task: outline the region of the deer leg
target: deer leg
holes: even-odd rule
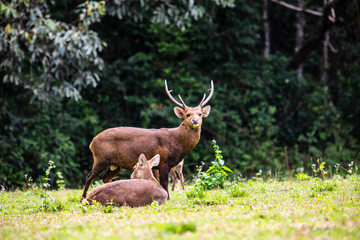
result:
[[[168,194],[168,200],[170,200],[168,188],[168,183],[169,179],[168,178],[169,173],[169,169],[165,164],[161,166],[160,166],[159,170],[160,178],[160,185],[165,189]]]
[[[94,165],[93,168],[88,175],[86,181],[84,189],[82,196],[82,199],[85,199],[88,189],[96,177],[98,177],[105,169],[105,167],[104,166]]]
[[[112,172],[110,168],[109,168],[104,175],[103,178],[102,177],[104,183],[106,183],[111,182],[112,178],[114,178],[119,172],[121,168],[119,167],[118,167],[113,171]]]
[[[180,170],[177,172],[179,177],[182,188],[182,190],[185,190],[184,185],[184,177],[182,171],[183,170]]]
[[[170,172],[171,179],[172,183],[172,187],[171,190],[174,191],[177,180],[175,171],[173,170],[175,169],[171,169]]]

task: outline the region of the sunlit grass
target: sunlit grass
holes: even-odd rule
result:
[[[26,191],[0,192],[0,239],[157,239],[309,239],[360,239],[360,180],[355,175],[346,179],[320,180],[311,179],[307,181],[294,180],[281,182],[275,181],[271,182],[253,181],[229,186],[224,189],[204,191],[204,196],[186,192],[191,191],[189,186],[185,192],[171,192],[171,200],[160,206],[154,204],[150,206],[138,208],[103,206],[85,206],[80,203],[79,198],[82,190],[71,190],[51,191],[47,194],[54,200],[50,205],[49,209],[45,210],[40,199],[41,191],[37,189]]]

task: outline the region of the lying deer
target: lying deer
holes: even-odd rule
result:
[[[172,182],[172,186],[171,190],[174,191],[176,183],[179,178],[180,182],[181,185],[183,191],[184,189],[185,191],[184,185],[184,181],[183,170],[184,158],[179,164],[172,168],[171,169],[169,173],[170,173],[171,178]]]
[[[175,115],[183,120],[181,124],[175,128],[147,129],[131,127],[118,127],[105,130],[94,137],[89,147],[92,152],[94,159],[93,168],[87,177],[83,193],[82,198],[86,198],[87,191],[93,180],[106,170],[103,179],[104,183],[110,182],[112,178],[116,176],[121,169],[131,169],[135,166],[137,157],[142,153],[148,158],[158,154],[160,155],[160,164],[155,168],[159,169],[160,183],[164,189],[168,192],[168,176],[170,169],[178,164],[196,145],[200,138],[202,119],[208,116],[210,112],[210,106],[204,107],[211,98],[214,91],[214,84],[211,80],[211,87],[209,96],[206,99],[206,93],[197,107],[188,107],[179,94],[180,103],[172,97],[165,79],[165,89],[168,96],[178,107],[174,108]]]
[[[136,207],[150,205],[154,201],[156,201],[160,204],[164,203],[168,197],[168,193],[164,189],[157,181],[153,175],[152,171],[152,167],[158,165],[160,161],[160,157],[158,154],[148,161],[145,156],[146,155],[141,154],[138,159],[138,163],[135,165],[134,170],[131,176],[131,179],[123,180],[119,180],[104,184],[94,189],[88,194],[87,200],[91,205],[94,200],[104,205],[112,203],[118,206],[126,205],[132,207]]]

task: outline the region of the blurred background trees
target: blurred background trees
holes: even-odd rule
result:
[[[93,162],[88,145],[96,134],[109,127],[128,126],[151,128],[176,127],[181,122],[173,113],[173,105],[164,92],[164,79],[168,79],[169,88],[180,94],[189,105],[197,105],[209,87],[210,80],[214,78],[215,92],[210,104],[212,108],[210,116],[204,120],[201,141],[185,159],[185,175],[190,179],[200,161],[209,162],[213,157],[211,140],[216,139],[223,152],[226,163],[235,173],[251,178],[258,170],[276,172],[279,177],[284,176],[286,171],[300,169],[311,170],[311,165],[320,157],[328,163],[330,174],[335,163],[346,164],[359,161],[360,119],[360,11],[358,1],[332,1],[326,2],[290,0],[285,3],[305,9],[311,9],[323,15],[317,16],[285,7],[273,1],[149,1],[90,1],[76,0],[46,1],[13,0],[0,3],[0,107],[0,184],[10,189],[23,185],[26,173],[35,179],[44,174],[48,161],[52,160],[63,173],[68,187],[81,187]],[[322,22],[327,29],[318,30]],[[290,65],[295,62],[299,64],[295,68]],[[299,65],[303,68],[299,76]]]

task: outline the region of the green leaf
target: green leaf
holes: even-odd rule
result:
[[[233,171],[227,167],[225,166],[223,166],[222,169],[229,172],[233,173]]]

